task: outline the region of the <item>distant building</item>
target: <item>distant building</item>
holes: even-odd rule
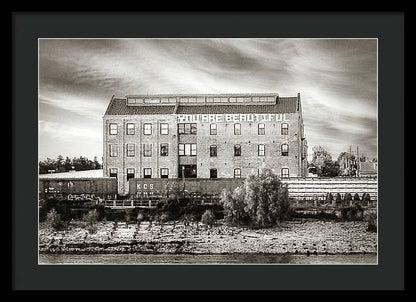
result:
[[[362,177],[377,177],[378,169],[378,163],[376,162],[360,162],[359,176]]]
[[[103,118],[104,154],[103,162],[104,176],[117,177],[119,194],[127,194],[129,178],[244,178],[250,174],[258,174],[262,168],[269,168],[282,178],[307,177],[307,148],[304,130],[300,94],[294,97],[280,97],[275,93],[268,94],[225,94],[203,95],[138,95],[112,98]]]

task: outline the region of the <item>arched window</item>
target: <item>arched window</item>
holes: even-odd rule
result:
[[[288,124],[286,123],[282,123],[281,126],[281,135],[288,135]]]
[[[288,156],[289,150],[289,145],[287,144],[282,144],[281,147],[281,155],[284,156]]]

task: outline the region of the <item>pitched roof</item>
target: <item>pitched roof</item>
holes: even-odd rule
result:
[[[277,104],[220,104],[207,104],[195,105],[179,104],[175,112],[175,105],[151,105],[127,106],[126,99],[116,98],[112,99],[106,111],[105,115],[138,115],[161,114],[216,114],[231,113],[235,114],[242,113],[295,113],[297,108],[297,97],[280,97]]]

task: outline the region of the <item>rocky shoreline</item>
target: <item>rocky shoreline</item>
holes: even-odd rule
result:
[[[321,221],[310,219],[301,219],[282,223],[279,227],[263,229],[252,229],[228,226],[221,222],[211,228],[199,223],[186,226],[178,222],[170,222],[163,225],[151,225],[147,222],[143,222],[140,226],[119,223],[115,230],[113,222],[97,222],[97,233],[89,234],[81,222],[71,223],[69,230],[53,232],[41,223],[39,233],[39,253],[44,254],[189,254],[201,255],[206,254],[302,254],[309,255],[330,254],[377,254],[377,234],[365,231],[367,226],[365,222],[345,222]]]

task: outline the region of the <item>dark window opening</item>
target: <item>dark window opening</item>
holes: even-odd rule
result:
[[[127,168],[127,181],[130,181],[128,180],[135,177],[135,170],[132,168]]]
[[[117,168],[110,168],[110,174],[109,172],[111,178],[112,177],[117,177],[117,171],[118,173]]]
[[[179,165],[178,170],[178,174],[179,178],[196,178],[197,176],[197,166],[195,165]]]
[[[241,146],[239,145],[235,145],[234,148],[234,156],[241,156]]]
[[[216,157],[217,155],[217,147],[216,145],[212,145],[211,147],[210,145],[210,157]]]
[[[217,169],[210,169],[210,178],[217,178]]]
[[[163,156],[168,156],[169,151],[168,144],[166,143],[164,143],[160,145],[160,155]]]

